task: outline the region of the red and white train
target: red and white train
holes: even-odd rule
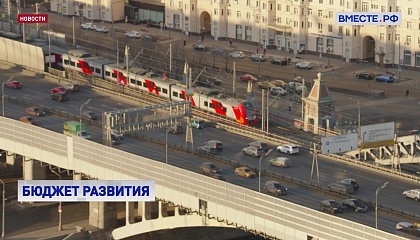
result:
[[[116,82],[128,87],[148,92],[165,98],[171,101],[183,101],[187,100],[185,92],[186,86],[174,80],[155,76],[146,70],[135,67],[130,68],[127,72],[123,63],[118,68],[116,62],[90,55],[89,53],[78,50],[70,50],[69,52],[62,55],[63,65],[64,68],[82,72],[88,75],[92,75],[109,81]],[[256,108],[252,102],[228,97],[208,88],[194,88],[194,94],[191,98],[192,106],[212,113],[236,120],[238,123],[246,125],[255,125],[258,121]]]

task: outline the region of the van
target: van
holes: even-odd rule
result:
[[[333,183],[329,185],[328,186],[329,191],[334,191],[334,192],[350,194],[354,193],[354,189],[352,185],[351,184],[339,183]]]

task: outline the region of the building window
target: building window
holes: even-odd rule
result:
[[[400,40],[400,34],[395,34],[395,40],[398,41]]]
[[[340,0],[340,6],[344,6],[344,0]]]
[[[173,19],[174,25],[173,27],[176,29],[180,29],[180,15],[176,14],[175,13],[173,18],[175,19]]]
[[[188,4],[185,4],[184,6],[184,10],[186,10],[187,12],[188,8]]]
[[[312,28],[312,22],[308,22],[308,28]]]
[[[239,11],[237,11],[237,18],[241,18],[241,12]]]
[[[410,44],[411,44],[411,36],[406,36],[406,41],[407,45]]]
[[[322,10],[318,10],[318,17],[322,17]]]
[[[247,41],[252,41],[252,30],[251,26],[245,26],[245,34],[246,32],[245,39]]]
[[[327,39],[327,49],[331,50],[330,51],[330,53],[333,53],[334,51],[334,39]]]
[[[195,11],[195,5],[193,3],[191,6],[191,10],[194,11]]]
[[[354,29],[354,36],[357,36],[357,29]]]
[[[380,40],[384,40],[384,33],[380,33]]]
[[[398,5],[396,8],[396,12],[401,12],[401,9]]]
[[[319,0],[319,4],[323,4],[323,0]]]
[[[333,26],[332,25],[328,25],[328,32],[332,32],[333,28]]]
[[[381,12],[385,12],[386,10],[386,6],[381,6]]]
[[[214,15],[218,15],[218,9],[214,9]]]
[[[322,23],[318,23],[318,29],[321,30],[322,30]]]
[[[295,15],[300,14],[298,12],[298,8],[294,8],[294,13]]]
[[[334,11],[329,11],[329,18],[333,18],[334,17],[333,12]]]
[[[251,5],[250,4],[250,0],[247,0],[246,3],[247,6]]]
[[[323,38],[321,37],[317,37],[316,40],[317,48],[317,52],[323,53],[321,52],[323,52]]]
[[[312,9],[310,8],[308,8],[308,15],[312,15]]]
[[[266,19],[263,15],[262,20],[263,21],[261,22],[266,23]]]
[[[404,50],[404,65],[411,65],[411,51],[407,50]]]
[[[280,11],[281,11],[281,4],[277,4],[277,10]]]
[[[182,9],[182,2],[179,2],[179,9]]]
[[[408,8],[408,15],[412,15],[412,8]]]
[[[88,19],[91,19],[92,17],[92,12],[90,11],[88,11]]]
[[[411,22],[407,22],[407,29],[411,29]]]
[[[350,36],[350,29],[346,28],[346,36]]]
[[[369,4],[364,2],[363,4],[362,2],[362,10],[360,11],[364,12],[368,12],[369,10]]]
[[[329,4],[332,5],[334,4],[334,0],[329,0]]]
[[[248,11],[246,17],[247,15],[247,19],[250,19],[251,17],[251,15]]]
[[[379,49],[379,53],[384,53],[384,47],[382,45]]]
[[[231,11],[232,10],[228,9],[228,16],[231,16]]]
[[[242,25],[236,25],[236,39],[242,39]]]
[[[299,27],[298,22],[299,21],[294,21],[294,26],[295,28]]]
[[[343,27],[341,26],[339,26],[339,29],[338,34],[341,35],[342,35],[343,31]]]
[[[267,9],[266,8],[266,3],[263,3],[263,10]]]
[[[420,67],[420,52],[415,52],[415,65],[416,67]]]
[[[290,12],[290,6],[288,4],[286,7],[286,12]]]

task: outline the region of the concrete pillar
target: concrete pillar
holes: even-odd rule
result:
[[[138,202],[137,215],[142,218],[142,222],[145,216],[145,202]]]
[[[80,173],[74,173],[73,176],[73,180],[82,180],[82,174]]]
[[[7,151],[5,151],[6,157],[6,163],[9,165],[14,165],[15,163],[15,154],[11,152]]]
[[[89,224],[95,227],[97,227],[106,231],[108,231],[114,229],[117,225],[117,210],[116,203],[112,202],[90,202],[89,205]]]
[[[126,225],[128,225],[134,223],[134,216],[135,218],[134,213],[135,215],[134,206],[134,202],[126,202]]]
[[[44,180],[46,177],[46,170],[45,166],[41,166],[38,163],[34,164],[34,161],[29,158],[25,157],[23,157],[23,178],[26,180]]]
[[[145,202],[145,209],[144,214],[145,214],[143,219],[149,220],[152,219],[157,219],[159,216],[159,204],[156,200],[155,202]]]

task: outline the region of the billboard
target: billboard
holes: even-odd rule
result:
[[[352,133],[348,134],[336,136],[326,137],[321,138],[321,153],[324,154],[330,154],[346,152],[359,149],[358,148],[358,134],[356,133]]]
[[[389,122],[387,123],[378,124],[363,126],[361,126],[361,130],[360,135],[361,141],[360,148],[364,149],[365,148],[372,148],[384,146],[392,146],[394,143],[394,138],[395,126],[394,122]]]
[[[402,25],[402,12],[339,12],[335,14],[336,16],[336,24],[340,26],[345,25]]]

